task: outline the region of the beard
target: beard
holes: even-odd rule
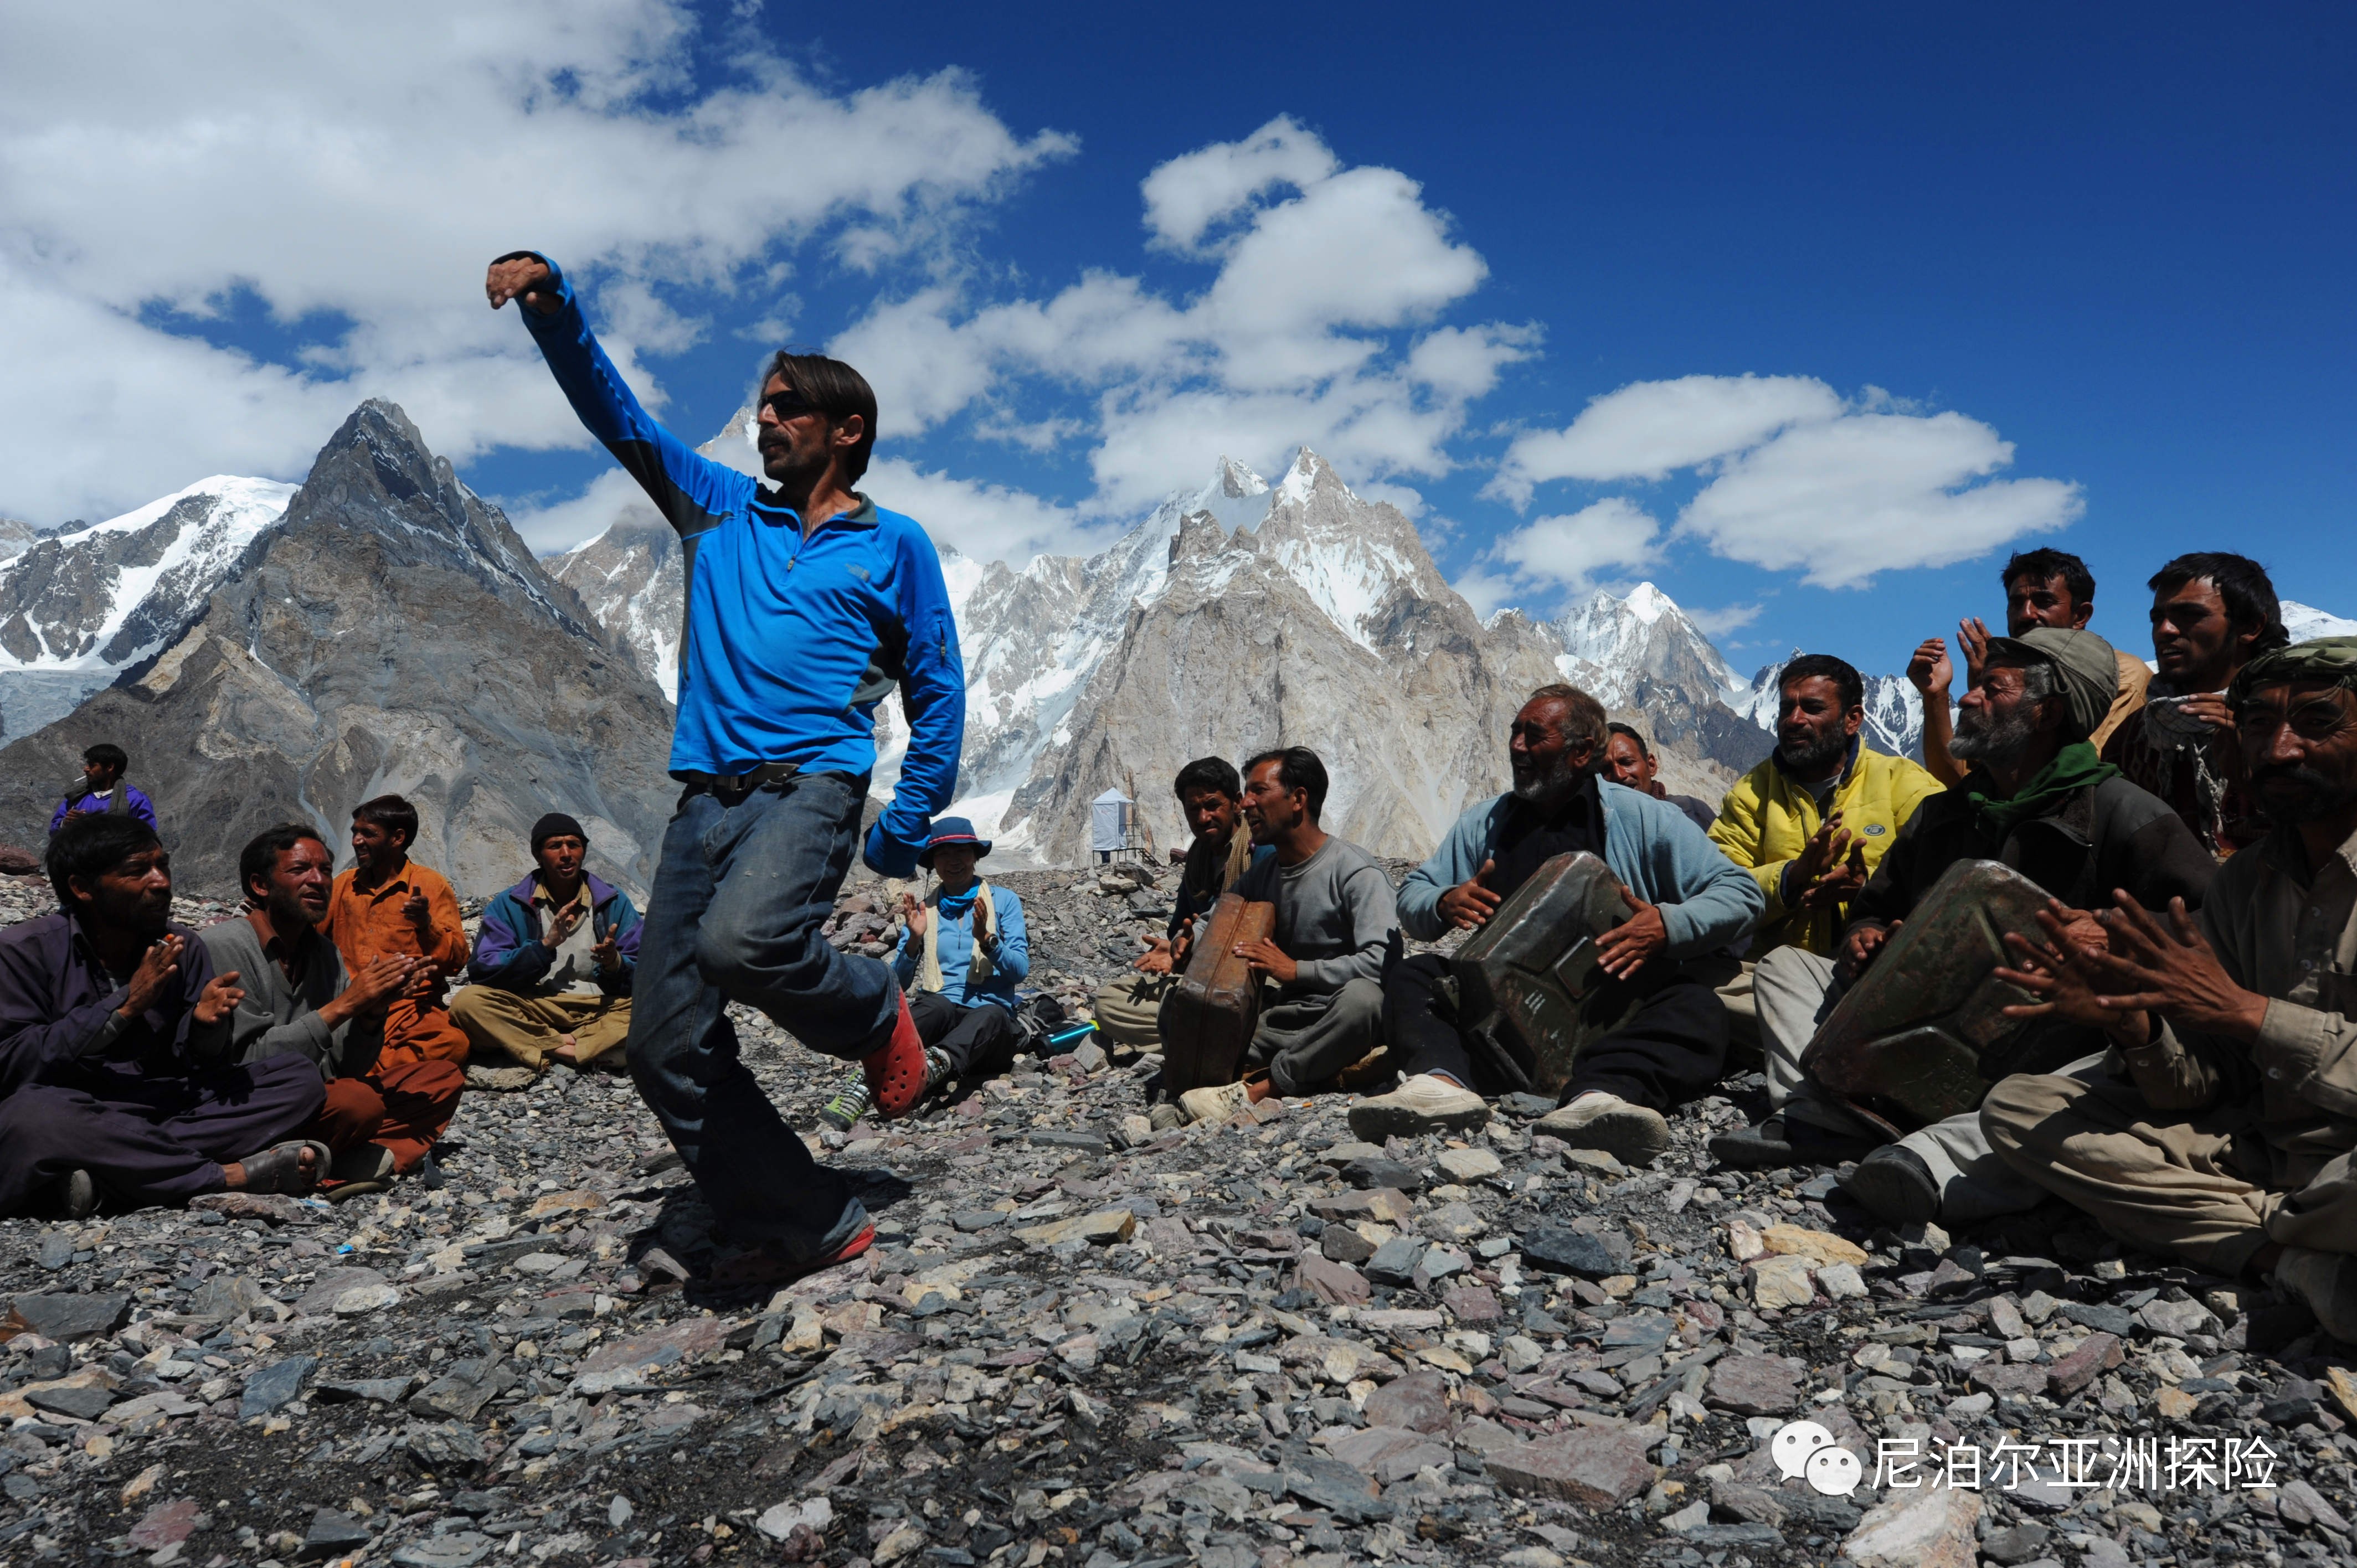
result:
[[[1550,810],[1565,804],[1578,789],[1584,776],[1580,770],[1571,766],[1565,755],[1559,753],[1547,761],[1533,763],[1526,771],[1515,774],[1511,791],[1519,801]]]
[[[274,890],[265,902],[265,910],[274,930],[290,935],[316,926],[319,918],[297,897]]]
[[[1987,716],[1988,709],[1963,716],[1950,743],[1951,757],[1959,761],[2007,764],[2024,754],[2036,734],[2037,716],[2033,708],[2015,708],[2001,714]]]
[[[2357,802],[2357,782],[2334,779],[2319,769],[2305,766],[2276,766],[2256,770],[2250,781],[2271,820],[2287,823],[2312,822],[2337,814]],[[2291,786],[2288,790],[2272,786]]]
[[[1781,741],[1780,747],[1784,764],[1802,777],[1821,777],[1837,765],[1846,753],[1850,738],[1837,728],[1827,732],[1814,732],[1807,741],[1797,745],[1788,740]]]

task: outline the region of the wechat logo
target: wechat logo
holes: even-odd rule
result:
[[[1832,1433],[1821,1423],[1797,1420],[1781,1426],[1770,1440],[1771,1454],[1783,1478],[1803,1478],[1820,1495],[1846,1497],[1857,1490],[1864,1477],[1860,1459],[1835,1443]]]

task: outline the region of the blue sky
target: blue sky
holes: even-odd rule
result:
[[[1479,600],[1549,610],[1587,587],[1651,578],[1706,618],[1738,668],[1799,645],[1895,671],[1918,638],[1998,607],[1993,570],[2012,539],[2078,549],[2104,583],[2097,628],[2141,648],[2142,577],[2179,549],[2239,547],[2270,564],[2287,597],[2357,614],[2352,441],[2352,25],[2344,8],[1996,7],[1894,17],[1878,7],[1545,9],[1448,17],[1427,7],[1002,8],[909,5],[818,15],[804,6],[529,2],[469,28],[419,16],[334,27],[296,11],[221,30],[158,7],[145,62],[68,23],[10,51],[0,144],[0,342],[18,373],[0,510],[46,522],[122,509],[217,470],[294,477],[359,394],[390,394],[543,544],[590,527],[619,493],[506,321],[479,320],[480,263],[508,245],[542,244],[580,268],[598,322],[679,430],[700,439],[738,406],[759,349],[775,336],[839,347],[885,393],[877,493],[986,555],[1085,546],[1233,447],[1265,469],[1307,439],[1359,488],[1414,510],[1444,568]],[[154,429],[156,366],[190,394]]]

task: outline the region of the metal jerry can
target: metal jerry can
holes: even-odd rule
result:
[[[1814,1081],[1892,1137],[1979,1106],[1989,1086],[2011,1073],[2047,1071],[2091,1049],[2092,1033],[2077,1026],[2005,1018],[2004,1006],[2035,1002],[2037,997],[1995,977],[1994,969],[2016,962],[2002,939],[2009,931],[2045,942],[2035,917],[2050,897],[2040,886],[1996,861],[1969,860],[1952,865],[1899,926],[1818,1030],[1803,1054],[1801,1067]]]
[[[1165,1094],[1171,1099],[1190,1089],[1234,1082],[1240,1060],[1256,1027],[1261,998],[1261,980],[1232,950],[1236,944],[1269,938],[1275,928],[1275,908],[1272,902],[1247,902],[1231,891],[1221,895],[1192,946],[1185,971],[1164,1000],[1158,1015],[1164,1050]]]
[[[1544,863],[1458,950],[1450,962],[1458,988],[1458,1015],[1469,1036],[1489,1048],[1492,1066],[1505,1081],[1523,1090],[1555,1096],[1569,1081],[1575,1058],[1585,1045],[1624,1022],[1642,996],[1642,989],[1612,983],[1597,967],[1596,938],[1624,921],[1631,912],[1620,897],[1621,885],[1599,857],[1584,852],[1560,854]]]

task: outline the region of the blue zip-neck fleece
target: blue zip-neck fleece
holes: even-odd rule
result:
[[[937,550],[916,521],[866,501],[803,534],[802,518],[747,475],[698,454],[647,414],[592,335],[570,283],[546,257],[563,306],[549,317],[518,306],[577,416],[642,487],[681,535],[685,593],[672,768],[673,775],[744,773],[769,762],[866,777],[875,768],[874,707],[898,687],[911,733],[893,800],[880,824],[909,856],[925,841],[931,818],[953,798],[964,722],[964,683],[959,643]]]

